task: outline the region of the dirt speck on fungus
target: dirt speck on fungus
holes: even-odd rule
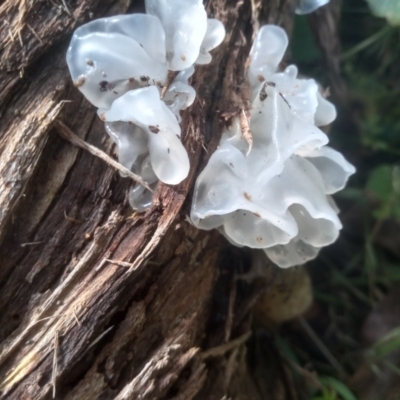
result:
[[[159,133],[160,129],[156,126],[149,125],[149,127],[148,127],[151,132],[156,134]]]
[[[243,192],[244,197],[248,200],[251,201],[252,198],[250,194],[246,192]]]
[[[82,86],[83,86],[86,81],[86,77],[82,75],[83,76],[81,76],[75,81],[74,82],[74,86],[78,88]]]

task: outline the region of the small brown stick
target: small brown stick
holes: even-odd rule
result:
[[[163,87],[161,93],[160,98],[163,99],[169,87],[175,78],[178,74],[178,72],[176,71],[169,71],[167,76],[167,80],[166,84]]]
[[[99,342],[104,336],[114,328],[114,326],[111,326],[107,329],[96,338],[87,348],[88,349],[89,349]]]
[[[20,27],[17,33],[17,34],[21,47],[24,47],[22,38],[21,33],[21,29]]]
[[[253,138],[251,133],[249,124],[249,120],[244,110],[242,109],[239,115],[239,120],[242,133],[242,137],[245,139],[249,146],[249,148],[246,154],[246,156],[250,153],[253,145]]]
[[[56,382],[58,370],[58,360],[57,362],[58,357],[59,335],[58,331],[55,332],[54,341],[54,346],[53,344],[54,350],[53,356],[52,375],[52,385],[53,389],[52,391],[53,399],[56,398]]]
[[[10,40],[11,43],[14,42],[14,38],[11,33],[11,30],[9,30],[8,33]]]
[[[80,322],[76,313],[75,306],[73,309],[73,315],[76,322],[78,326],[81,326],[81,322]]]
[[[64,216],[66,220],[67,218],[67,220],[75,223],[79,223],[79,224],[83,222],[79,220],[68,216],[66,213],[65,209],[64,211]]]
[[[99,149],[94,146],[89,144],[80,138],[67,127],[62,121],[56,120],[55,122],[57,129],[59,133],[62,137],[70,142],[74,145],[87,151],[93,155],[101,159],[107,163],[107,164],[123,173],[131,178],[131,179],[140,184],[153,193],[153,191],[145,181],[139,176],[135,174],[128,169],[123,166],[105,153]]]
[[[137,216],[139,212],[138,211],[134,211],[127,219],[128,220],[134,220],[136,216]]]
[[[260,101],[264,101],[268,96],[266,92],[266,87],[269,86],[275,87],[277,85],[273,82],[265,82],[261,90],[260,91],[259,97]],[[290,109],[291,109],[291,107],[289,103],[280,91],[279,94],[282,99],[283,99]]]
[[[127,267],[132,267],[133,264],[131,263],[126,262],[122,261],[113,260],[109,259],[104,259],[103,261],[120,266]]]
[[[290,109],[291,109],[291,107],[287,100],[286,99],[280,91],[279,94],[281,97],[283,99]]]
[[[20,244],[21,247],[32,246],[44,243],[43,241],[37,241],[35,242],[28,242]]]
[[[67,14],[70,15],[71,15],[70,11],[69,10],[65,1],[66,0],[62,0],[62,3]]]
[[[209,349],[199,354],[199,355],[201,359],[205,359],[211,357],[221,356],[230,351],[238,347],[249,339],[251,335],[251,330],[243,335],[227,343]]]
[[[32,27],[28,24],[26,25],[28,28],[40,43],[42,45],[44,44],[42,40]]]
[[[264,101],[268,96],[266,92],[266,87],[269,86],[275,87],[276,86],[274,82],[265,82],[262,87],[259,94],[259,99],[260,101]]]
[[[47,320],[56,318],[56,316],[52,316],[50,317],[46,317],[35,321],[29,325],[27,329],[31,328],[33,326],[38,323],[43,321],[47,321]]]
[[[237,346],[231,353],[228,358],[225,370],[224,388],[227,390],[231,381],[231,379],[236,368],[237,362],[237,357],[239,352],[239,348]]]

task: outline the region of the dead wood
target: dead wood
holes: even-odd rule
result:
[[[57,132],[56,120],[60,120],[79,138],[115,158],[115,149],[94,109],[71,84],[65,61],[65,53],[73,30],[81,24],[96,17],[126,12],[131,5],[128,0],[97,1],[93,0],[5,1],[0,3],[1,96],[0,101],[0,388],[3,399],[96,399],[219,399],[224,396],[243,399],[265,398],[265,389],[256,384],[248,367],[245,342],[251,334],[251,308],[256,298],[265,288],[265,283],[247,283],[236,279],[236,271],[249,269],[245,251],[231,249],[216,232],[199,232],[185,221],[193,184],[198,171],[217,145],[224,123],[220,115],[237,106],[231,99],[239,98],[244,82],[244,71],[258,12],[267,20],[291,28],[293,0],[270,0],[263,3],[231,0],[209,0],[208,15],[221,19],[227,30],[226,42],[214,53],[212,64],[197,68],[193,81],[197,94],[196,103],[183,114],[182,134],[191,162],[190,176],[179,186],[158,185],[153,206],[146,213],[134,214],[127,203],[126,194],[133,180],[122,178],[102,160],[62,139]]]

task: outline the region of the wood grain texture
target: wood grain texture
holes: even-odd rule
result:
[[[202,351],[231,341],[250,330],[251,307],[265,285],[237,283],[233,273],[247,261],[245,252],[239,251],[234,258],[225,255],[226,242],[215,232],[199,232],[185,221],[195,177],[217,145],[224,123],[220,114],[236,106],[234,99],[241,99],[245,67],[255,20],[250,1],[212,0],[207,5],[208,14],[221,20],[226,26],[227,36],[210,65],[197,67],[192,83],[198,93],[194,105],[182,114],[182,137],[191,161],[190,176],[178,186],[157,185],[152,208],[141,214],[133,214],[127,202],[127,192],[133,181],[121,177],[101,160],[73,146],[59,136],[54,121],[60,119],[79,137],[115,158],[115,149],[94,109],[71,84],[65,61],[65,53],[73,30],[86,21],[101,16],[122,13],[135,6],[126,1],[99,2],[94,0],[58,1],[6,0],[0,4],[0,17],[4,23],[0,35],[1,62],[0,135],[0,388],[3,399],[48,399],[54,397],[64,399],[212,399],[249,388],[240,399],[263,398],[250,378],[246,367],[245,342],[210,361],[201,357]],[[261,4],[261,11],[268,5],[268,21],[283,21],[290,28],[292,1],[271,1]],[[234,376],[245,386],[228,385]]]

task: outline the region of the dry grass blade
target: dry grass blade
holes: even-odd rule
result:
[[[325,357],[330,364],[336,369],[339,374],[343,379],[347,379],[348,375],[347,373],[338,361],[329,350],[322,341],[317,335],[304,318],[300,317],[299,316],[298,320],[301,326],[305,331],[310,338]]]
[[[227,343],[222,344],[222,345],[211,348],[199,354],[199,355],[202,360],[206,359],[210,357],[215,357],[223,355],[228,352],[238,347],[249,339],[251,335],[251,331],[249,331],[241,336]]]
[[[162,89],[161,93],[160,98],[163,99],[170,86],[178,74],[178,72],[176,71],[169,71],[167,78],[167,82],[166,83]]]
[[[54,341],[54,347],[53,360],[52,379],[52,388],[53,386],[52,394],[53,398],[56,398],[56,382],[57,376],[58,370],[57,372],[58,366],[57,360],[58,356],[58,352],[59,340],[58,331],[55,332]]]

